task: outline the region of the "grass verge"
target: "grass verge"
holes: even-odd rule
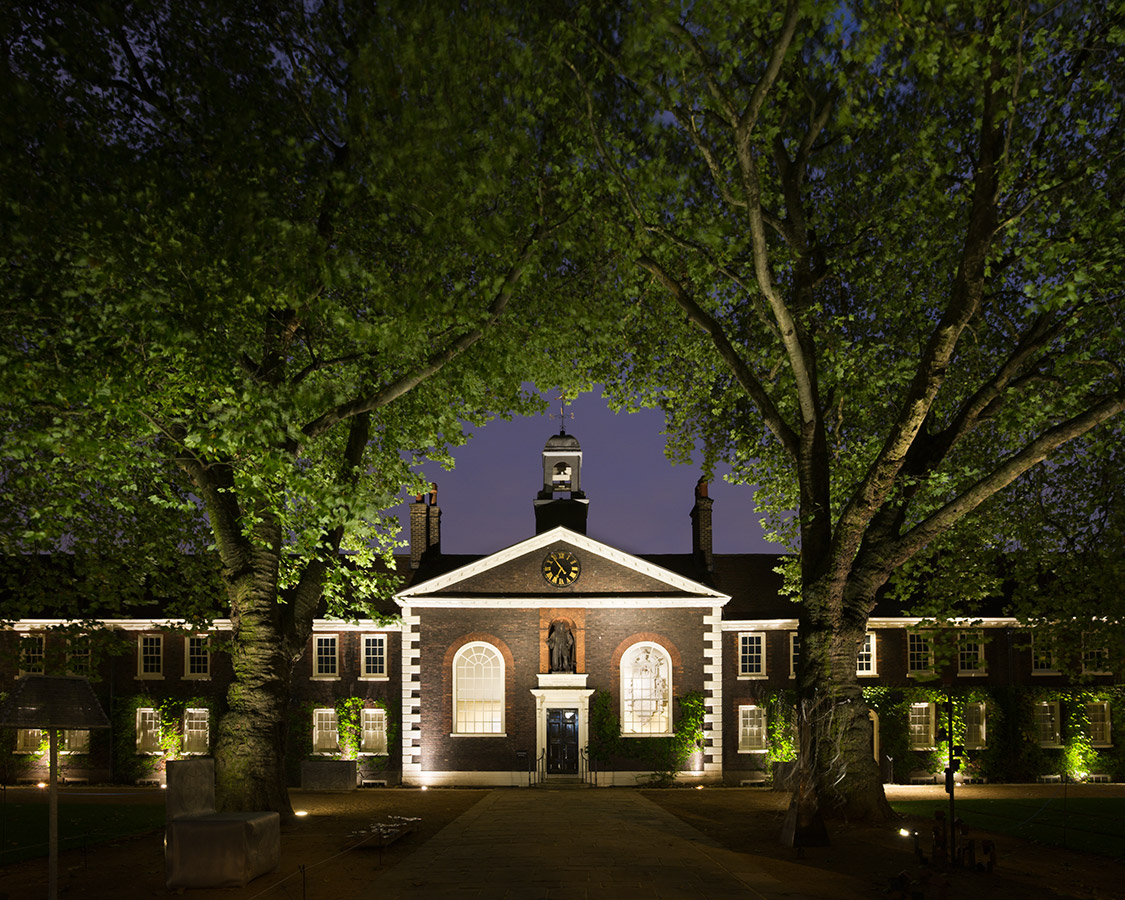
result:
[[[1042,843],[1120,859],[1125,855],[1125,798],[1037,798],[1033,799],[977,799],[955,800],[955,813],[971,830],[984,830]],[[948,811],[948,800],[944,802],[924,801],[896,801],[891,804],[898,813],[932,819],[935,809]]]
[[[60,804],[58,815],[59,850],[77,849],[129,836],[151,832],[164,826],[165,810],[163,805],[113,804]],[[0,807],[0,866],[48,855],[48,806],[44,803],[7,803]]]

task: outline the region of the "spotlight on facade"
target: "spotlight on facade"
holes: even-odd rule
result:
[[[43,789],[47,787],[47,783],[45,782],[38,782],[36,786],[41,789]]]
[[[908,829],[904,828],[900,828],[898,832],[900,836],[906,837],[910,837],[913,833]]]
[[[297,810],[293,813],[298,817],[304,817],[308,815],[308,812],[304,810]]]
[[[422,791],[424,791],[428,790],[428,786],[426,785],[422,785],[421,788]]]

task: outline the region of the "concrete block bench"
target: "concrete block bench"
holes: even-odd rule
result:
[[[166,887],[170,889],[197,888],[242,887],[253,879],[278,869],[280,861],[280,815],[276,812],[219,813],[215,811],[214,759],[170,761],[167,766],[166,831],[165,843]]]

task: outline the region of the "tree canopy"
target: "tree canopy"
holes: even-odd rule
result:
[[[590,3],[561,26],[560,49],[578,89],[603,188],[594,199],[622,265],[630,353],[615,361],[620,402],[662,406],[670,422],[672,453],[684,456],[702,441],[707,459],[729,461],[738,478],[754,484],[778,539],[800,554],[801,691],[853,712],[809,728],[817,770],[805,774],[853,815],[886,811],[869,750],[870,728],[854,676],[856,652],[877,593],[895,571],[959,527],[983,504],[1125,410],[1125,322],[1122,317],[1122,21],[1110,8],[1080,4],[789,3],[718,3],[676,8],[657,3]]]
[[[364,596],[390,590],[389,568],[366,564],[394,549],[396,532],[386,517],[421,454],[439,458],[462,437],[462,425],[535,407],[521,383],[568,384],[573,366],[553,363],[551,321],[583,283],[563,156],[557,152],[556,101],[543,82],[528,80],[529,48],[518,41],[519,23],[498,9],[458,10],[442,5],[216,4],[152,0],[127,6],[14,3],[0,13],[4,52],[0,130],[2,345],[0,349],[0,462],[6,497],[3,549],[27,553],[78,545],[139,564],[180,548],[210,559],[222,577],[232,623],[235,676],[217,750],[221,802],[228,807],[288,809],[279,765],[289,670],[303,650],[322,595],[335,614],[362,614]],[[335,565],[342,547],[360,566]]]

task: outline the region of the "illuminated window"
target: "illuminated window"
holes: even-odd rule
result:
[[[752,752],[765,750],[767,742],[765,718],[765,711],[760,707],[753,705],[739,706],[739,731],[738,752]]]
[[[386,713],[383,708],[365,708],[362,712],[362,736],[361,751],[370,753],[383,754],[387,753],[387,740]]]
[[[20,729],[17,731],[16,746],[16,752],[25,753],[34,753],[38,752],[46,736],[46,732],[39,729]]]
[[[454,732],[458,734],[504,734],[504,661],[499,651],[491,645],[483,642],[473,642],[462,647],[455,656],[453,663],[454,701]]]
[[[1088,722],[1087,735],[1094,746],[1103,747],[1112,746],[1110,712],[1109,703],[1104,701],[1094,701],[1086,703],[1086,710]]]
[[[664,648],[654,643],[645,642],[631,646],[622,657],[621,668],[622,734],[628,736],[671,735],[671,716],[672,676],[670,658]]]
[[[313,751],[319,753],[334,753],[339,750],[337,716],[335,709],[314,709],[313,714]]]
[[[1056,747],[1061,746],[1060,729],[1059,702],[1054,701],[1036,703],[1035,708],[1035,723],[1039,745],[1045,747]]]
[[[89,752],[90,739],[90,730],[80,729],[82,730],[64,730],[61,735],[60,750],[70,753],[85,753]]]
[[[159,634],[143,634],[138,637],[138,677],[144,679],[163,679],[163,637]]]
[[[205,709],[194,709],[190,708],[185,710],[183,722],[183,749],[185,753],[207,753],[209,749],[209,711]]]
[[[205,635],[187,636],[185,643],[185,674],[188,679],[210,679],[210,659],[209,638]]]
[[[926,635],[912,633],[908,635],[908,652],[907,656],[908,672],[914,674],[928,673],[932,671],[932,656],[929,639]]]
[[[862,676],[872,676],[877,675],[876,654],[876,638],[874,633],[868,632],[863,637],[857,657],[856,674]]]
[[[386,650],[385,635],[363,635],[361,639],[362,657],[362,677],[380,679],[386,677]]]
[[[136,712],[136,748],[138,753],[160,753],[160,730],[159,716],[157,710],[153,708],[138,708]]]
[[[43,674],[45,669],[45,641],[43,635],[22,635],[19,646],[20,652],[20,674]]]
[[[909,732],[911,749],[932,749],[935,745],[935,732],[936,708],[934,703],[913,703],[909,711]]]
[[[800,647],[799,632],[790,632],[790,677],[795,678],[799,659]]]
[[[739,645],[739,676],[746,678],[764,678],[766,673],[765,646],[765,633],[742,633],[738,635]]]
[[[984,703],[976,702],[965,703],[964,710],[965,736],[965,748],[978,749],[986,747],[986,709]]]
[[[314,678],[338,678],[338,641],[336,635],[316,635],[314,641]]]
[[[960,636],[958,643],[958,671],[960,675],[985,675],[984,643],[982,635],[978,632],[971,632]]]

